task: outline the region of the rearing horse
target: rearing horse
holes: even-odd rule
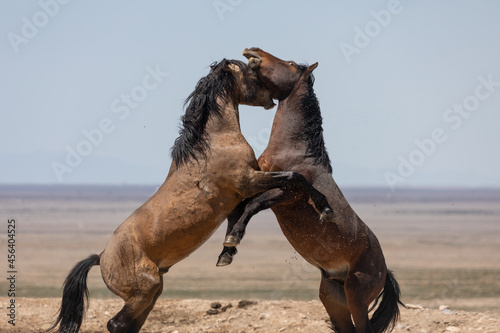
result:
[[[182,119],[183,125],[172,151],[173,161],[166,180],[156,193],[140,207],[117,228],[103,252],[99,255],[94,254],[78,263],[69,274],[64,284],[61,308],[57,319],[51,330],[59,326],[58,332],[78,332],[82,323],[88,291],[86,284],[87,275],[92,266],[100,264],[102,277],[107,287],[126,302],[123,308],[108,322],[107,327],[110,332],[138,332],[152,309],[163,288],[163,276],[170,267],[186,257],[204,243],[243,199],[273,188],[285,188],[289,186],[310,192],[319,210],[327,217],[331,212],[325,197],[313,189],[301,175],[291,172],[257,172],[257,162],[253,151],[242,135],[239,122],[238,103],[271,108],[274,104],[269,92],[251,69],[244,62],[224,59],[220,63],[212,65],[210,73],[198,82],[194,91],[188,98],[186,112]]]
[[[271,208],[276,216],[282,231],[296,251],[321,271],[320,298],[326,309],[336,332],[379,333],[391,329],[397,320],[399,313],[398,305],[400,296],[399,286],[391,272],[387,270],[383,252],[375,235],[353,210],[334,181],[330,161],[324,144],[321,114],[318,101],[313,89],[314,80],[312,73],[318,63],[309,66],[299,65],[292,61],[284,61],[257,48],[244,50],[243,55],[249,59],[249,67],[255,69],[259,77],[279,103],[273,124],[268,146],[258,160],[260,169],[264,171],[294,171],[304,175],[311,184],[328,198],[328,202],[337,215],[334,223],[321,223],[318,214],[310,203],[307,194],[299,190],[273,189],[250,201],[244,210],[240,206],[235,213],[242,216],[236,225],[228,225],[228,234],[224,243],[225,247],[219,258],[218,266],[229,264],[236,252],[234,248],[244,235],[246,225],[254,214],[264,209]],[[369,319],[369,304],[378,300],[382,299],[373,316]]]

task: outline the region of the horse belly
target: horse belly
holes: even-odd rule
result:
[[[293,205],[278,205],[272,208],[276,216],[283,233],[293,247],[306,261],[319,268],[342,266],[346,261],[343,255],[342,247],[340,244],[338,232],[335,231],[335,226],[322,223],[319,219],[319,216],[313,206],[306,201],[300,204],[296,203]]]
[[[151,237],[154,241],[147,241],[143,243],[148,249],[147,251],[154,260],[158,262],[159,267],[167,267],[172,265],[187,257],[209,239],[223,222],[231,210],[235,208],[238,203],[238,200],[231,200],[215,189],[208,191],[201,191],[196,195],[194,199],[181,198],[181,200],[177,201],[175,206],[164,212],[155,222],[156,228],[151,231]]]
[[[182,219],[183,225],[178,229],[163,235],[154,242],[154,245],[149,247],[147,251],[152,259],[157,262],[159,267],[168,267],[186,258],[203,244],[217,229],[223,221],[223,218],[216,218],[210,213],[203,218]]]

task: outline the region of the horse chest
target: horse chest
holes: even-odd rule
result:
[[[260,157],[258,161],[260,170],[268,172],[285,171],[297,171],[302,174],[305,172],[301,172],[304,166],[304,158],[299,155],[295,150],[291,151],[284,151],[274,151],[264,152]]]

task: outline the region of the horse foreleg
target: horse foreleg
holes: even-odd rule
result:
[[[302,190],[309,195],[320,214],[321,221],[335,222],[335,215],[325,196],[311,185],[304,176],[296,172],[289,171],[279,172],[265,172],[252,170],[247,176],[243,178],[240,184],[240,191],[244,196],[249,197],[275,188],[279,188],[286,191]]]
[[[228,221],[227,226],[226,236],[232,231],[234,226],[238,221],[243,214],[247,205],[253,198],[246,198],[228,215],[227,220]],[[216,266],[218,267],[225,266],[231,264],[233,257],[237,252],[236,247],[230,247],[224,246],[222,251],[218,259]]]
[[[275,188],[268,191],[250,201],[246,206],[244,211],[237,223],[233,226],[232,230],[228,233],[224,242],[224,247],[235,248],[239,244],[245,234],[246,228],[251,218],[259,212],[263,210],[267,209],[273,206],[282,201],[285,195],[285,191],[279,188]]]

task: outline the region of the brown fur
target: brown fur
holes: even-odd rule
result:
[[[259,167],[264,171],[294,171],[303,175],[313,186],[327,197],[329,204],[337,215],[334,223],[321,223],[319,215],[309,201],[308,197],[302,191],[270,190],[249,203],[240,220],[234,227],[226,239],[225,246],[236,246],[243,236],[245,227],[252,215],[263,209],[271,207],[284,234],[296,251],[322,272],[320,291],[320,298],[326,309],[336,330],[340,332],[374,332],[369,320],[368,311],[369,304],[374,301],[386,285],[388,293],[397,294],[386,307],[389,297],[384,304],[384,311],[375,312],[373,323],[383,317],[384,322],[372,325],[380,332],[390,328],[398,314],[399,290],[392,274],[388,273],[381,247],[375,235],[353,210],[332,177],[330,163],[324,148],[319,105],[312,89],[312,71],[317,67],[317,63],[310,66],[297,65],[294,61],[284,61],[257,48],[245,49],[244,54],[249,60],[249,66],[255,69],[262,81],[279,101],[278,109],[275,116],[268,146],[259,158]],[[308,117],[316,117],[316,129],[310,133],[316,146],[310,144],[312,138],[306,138],[301,134],[308,131]],[[388,282],[394,283],[394,289]]]
[[[209,75],[201,80],[197,86],[203,92],[202,96],[192,96],[195,104],[187,108],[194,112],[213,112],[199,117],[195,114],[190,115],[199,120],[190,123],[198,124],[191,131],[201,131],[198,136],[189,134],[190,140],[177,140],[175,144],[199,144],[187,154],[179,154],[183,159],[173,161],[166,180],[153,196],[140,207],[117,228],[100,257],[94,256],[78,264],[66,280],[62,308],[71,304],[71,297],[76,298],[86,290],[86,275],[91,266],[100,262],[102,277],[108,288],[126,302],[119,314],[109,320],[107,327],[110,332],[138,332],[152,309],[163,288],[163,275],[170,267],[186,257],[204,243],[244,198],[253,196],[272,188],[291,185],[296,186],[309,186],[302,176],[290,172],[268,173],[257,171],[258,165],[253,151],[241,133],[239,121],[238,104],[245,104],[269,108],[273,103],[269,92],[263,86],[254,72],[241,62],[224,60],[217,65],[213,65]],[[81,310],[76,319],[68,315],[60,315],[54,327],[60,322],[59,332],[78,332],[83,315]],[[219,86],[221,77],[231,83],[232,91],[210,92],[210,87]],[[318,205],[330,211],[323,196],[316,194]],[[208,101],[216,102],[215,110],[206,110]],[[74,305],[83,309],[83,296],[82,301]],[[207,80],[212,84],[205,88]]]

